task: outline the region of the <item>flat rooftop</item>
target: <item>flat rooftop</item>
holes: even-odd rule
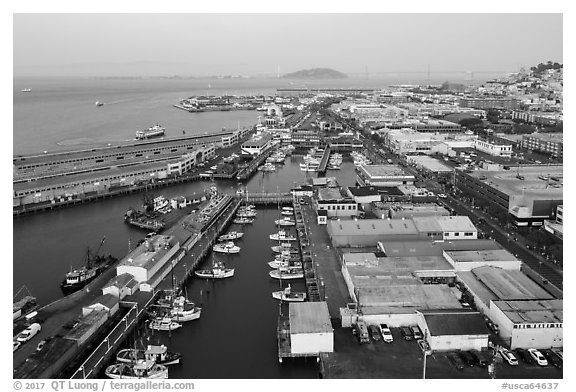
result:
[[[118,265],[118,267],[123,266],[129,266],[149,269],[167,253],[175,244],[175,237],[171,236],[157,235],[143,243],[125,257]]]
[[[476,232],[477,230],[468,216],[424,216],[411,218],[419,232]]]
[[[303,334],[326,333],[332,333],[333,331],[327,304],[326,302],[304,302],[300,303],[289,303],[290,334]]]
[[[242,147],[259,147],[263,146],[271,140],[272,140],[272,135],[270,134],[262,134],[264,135],[255,136],[250,139],[246,141],[242,144]]]
[[[385,251],[388,256],[441,256],[445,250],[482,250],[503,249],[495,240],[477,239],[470,239],[468,240],[446,241],[428,241],[424,240],[410,241],[381,241]]]
[[[410,156],[410,160],[415,162],[416,164],[420,165],[429,170],[433,172],[445,173],[452,172],[453,168],[439,160],[428,156],[423,156],[417,155],[419,156]]]
[[[563,142],[563,133],[544,133],[536,132],[528,135],[524,135],[522,136],[527,136],[537,138],[544,141],[557,142]]]
[[[421,309],[457,309],[462,307],[450,288],[446,285],[435,285],[413,284],[390,286],[383,284],[381,286],[365,287],[359,289],[360,302],[363,314],[401,313],[411,313]]]
[[[325,188],[322,188],[318,190],[318,200],[320,201],[337,200],[343,200],[344,198],[339,188],[334,188],[329,187]]]
[[[359,219],[357,220],[328,220],[328,226],[330,227],[332,235],[379,235],[384,236],[389,235],[410,234],[417,235],[418,231],[412,220],[392,219],[388,220],[376,219]]]
[[[552,299],[550,300],[538,300],[516,301],[494,301],[494,305],[498,307],[513,323],[518,324],[545,323],[563,323],[563,299]]]
[[[510,196],[523,194],[527,197],[531,196],[556,200],[563,200],[563,165],[536,165],[534,166],[520,166],[518,171],[516,167],[511,167],[510,170],[491,171],[487,170],[476,170],[468,174],[491,187],[496,189]],[[560,181],[548,180],[548,177],[556,177]],[[525,180],[517,178],[518,172]]]
[[[448,311],[446,312],[422,312],[426,322],[429,331],[432,336],[471,335],[489,335],[489,331],[481,314],[477,312],[461,311]]]
[[[508,251],[504,249],[498,249],[494,250],[471,250],[455,251],[449,250],[445,252],[456,262],[462,263],[469,262],[492,261],[498,261],[502,262],[511,261],[519,261],[516,257]]]
[[[406,173],[402,167],[398,165],[388,164],[382,165],[364,165],[358,168],[370,177],[376,179],[380,177],[384,178],[391,177],[407,177],[414,178],[414,176],[410,174]]]
[[[370,276],[374,277],[398,275],[403,277],[407,273],[425,270],[452,271],[453,267],[441,256],[415,256],[393,257],[379,257],[373,253],[343,253],[344,262],[351,276]]]

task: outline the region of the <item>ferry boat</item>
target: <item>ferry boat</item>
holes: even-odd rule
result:
[[[279,300],[289,302],[303,302],[306,298],[306,293],[304,292],[292,292],[291,289],[290,284],[287,288],[282,291],[276,291],[272,293],[272,297]]]
[[[254,221],[254,219],[247,218],[243,217],[239,218],[235,218],[233,221],[233,223],[238,224],[252,224]]]
[[[154,363],[153,361],[139,361],[133,364],[123,363],[118,363],[107,367],[105,371],[105,375],[110,378],[117,379],[168,379],[168,369],[163,365]]]
[[[165,128],[158,124],[152,127],[151,127],[146,130],[141,130],[136,132],[136,139],[139,140],[143,140],[154,137],[163,136],[165,132]]]
[[[212,248],[214,252],[231,254],[235,254],[239,253],[241,248],[240,247],[235,245],[233,241],[229,241],[225,243],[220,243],[213,246],[213,248]]]
[[[240,232],[232,231],[226,234],[219,236],[218,241],[222,242],[226,241],[235,240],[239,239],[243,237],[244,233]]]
[[[123,349],[118,352],[115,359],[119,362],[128,363],[134,363],[145,360],[148,361],[152,361],[158,364],[166,366],[170,365],[179,364],[181,359],[181,355],[182,354],[168,351],[166,345],[148,345],[147,349]]]
[[[287,218],[282,218],[284,219],[275,220],[275,224],[279,226],[295,226],[296,224],[296,222],[292,220]]]
[[[159,317],[154,319],[149,322],[148,327],[151,329],[161,331],[171,331],[182,327],[182,325],[174,321],[169,317]]]
[[[296,241],[297,237],[288,234],[285,230],[280,230],[278,233],[274,233],[269,235],[269,239],[276,241]]]
[[[295,269],[288,269],[280,268],[269,272],[269,276],[276,279],[284,280],[295,279],[299,279],[304,277],[303,271],[300,268],[299,270]]]
[[[195,271],[196,276],[202,278],[219,279],[231,277],[234,275],[234,269],[229,268],[225,268],[224,263],[220,262],[214,262],[212,268],[210,269],[199,270]]]
[[[60,286],[61,289],[65,296],[81,289],[91,282],[105,270],[118,260],[110,255],[106,256],[100,256],[98,254],[105,240],[104,236],[96,252],[92,255],[89,247],[87,250],[85,265],[78,269],[73,270],[67,273]]]

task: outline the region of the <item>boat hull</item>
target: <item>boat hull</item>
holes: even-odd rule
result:
[[[231,277],[234,275],[234,269],[228,269],[224,271],[226,272],[215,274],[210,270],[200,270],[195,272],[195,275],[200,278],[215,279],[221,279]]]
[[[283,291],[277,291],[272,293],[272,297],[279,300],[287,302],[301,302],[305,301],[306,297],[306,293],[294,293],[287,295],[285,295]]]
[[[270,271],[269,276],[276,279],[284,280],[299,279],[303,278],[303,273],[281,273],[277,270],[273,271]]]

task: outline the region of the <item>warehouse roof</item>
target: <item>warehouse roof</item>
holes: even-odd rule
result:
[[[157,235],[146,241],[129,254],[119,263],[118,267],[125,266],[131,266],[150,269],[166,254],[176,241],[174,236]]]
[[[499,249],[495,250],[458,250],[460,251],[447,250],[446,253],[449,256],[456,262],[468,262],[491,261],[498,261],[502,262],[509,261],[517,261],[518,259],[508,251],[504,249]]]
[[[114,286],[118,288],[128,287],[130,282],[133,280],[134,276],[128,273],[123,273],[110,279],[103,287],[105,288],[109,287]]]
[[[327,304],[326,302],[304,302],[300,303],[289,303],[290,334],[296,334],[327,333],[332,333],[333,331]]]
[[[348,190],[351,195],[356,197],[367,196],[375,196],[379,195],[379,193],[378,189],[372,186],[357,186],[355,187],[348,187]]]
[[[541,299],[552,299],[553,297],[546,291],[529,278],[521,271],[507,270],[492,266],[482,266],[471,270],[476,278],[491,291],[501,300]]]
[[[416,271],[429,270],[443,271],[448,270],[452,271],[453,267],[441,256],[415,256],[393,257],[378,257],[373,253],[343,253],[343,259],[352,277],[365,276],[402,275]]]
[[[501,247],[495,240],[475,239],[467,240],[443,241],[413,240],[415,241],[380,241],[387,256],[418,256],[423,255],[438,256],[442,255],[444,250],[480,250],[501,249]]]
[[[328,222],[332,235],[389,235],[411,234],[416,235],[418,231],[412,220],[407,220],[397,219],[393,220],[371,219],[362,219],[358,220],[346,220],[336,221],[332,220]]]
[[[377,308],[379,312],[392,313],[409,313],[421,309],[452,309],[461,307],[460,303],[447,285],[426,285],[419,283],[391,286],[387,285],[383,284],[377,287],[368,287],[359,289],[359,299],[363,313],[370,314],[370,308]]]
[[[318,190],[318,200],[320,201],[335,200],[340,200],[344,199],[339,188],[332,188],[328,187],[326,188],[322,188]]]
[[[474,335],[490,335],[484,320],[479,312],[459,311],[425,312],[424,310],[422,313],[431,336],[435,336]]]
[[[403,168],[398,165],[387,164],[383,165],[366,165],[360,166],[360,170],[366,174],[371,177],[385,177],[396,176],[409,177],[414,178],[414,176],[405,172]]]
[[[437,159],[427,156],[423,156],[417,155],[419,156],[410,156],[410,160],[415,162],[416,164],[420,165],[429,170],[433,172],[452,172],[453,168],[447,165],[443,162]]]
[[[563,323],[563,299],[552,299],[550,300],[534,300],[512,301],[494,301],[494,305],[498,307],[514,324],[534,323]]]

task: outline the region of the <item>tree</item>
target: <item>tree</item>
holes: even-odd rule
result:
[[[477,127],[482,125],[483,123],[484,122],[480,119],[476,118],[463,118],[465,119],[461,119],[458,123],[462,126],[469,127]]]
[[[487,119],[490,123],[495,124],[499,122],[500,112],[499,110],[495,109],[488,109],[487,114]]]

